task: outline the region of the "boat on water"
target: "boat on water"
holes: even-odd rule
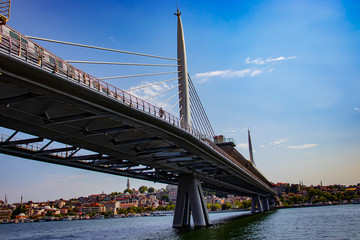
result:
[[[72,216],[67,216],[63,218],[63,221],[70,221],[74,219],[76,217]]]
[[[93,219],[104,219],[104,215],[98,214],[100,215],[95,215],[94,214]]]
[[[355,198],[357,199],[353,199],[352,202],[354,204],[360,204],[360,198]]]

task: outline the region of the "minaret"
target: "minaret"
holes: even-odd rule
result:
[[[253,153],[251,140],[249,128],[248,131],[248,140],[249,150],[249,154],[250,160],[253,165],[255,165],[255,163],[253,157]]]
[[[130,181],[128,177],[127,184],[127,189],[130,189]]]
[[[4,203],[6,207],[8,204],[7,194],[5,194],[5,202]]]
[[[179,87],[179,97],[180,119],[191,126],[190,107],[189,91],[188,80],[187,66],[186,57],[186,53],[184,36],[182,24],[179,9],[177,9],[177,13],[174,14],[178,17],[177,32],[177,52],[178,64],[178,68],[179,74],[178,72],[179,81],[178,79]]]

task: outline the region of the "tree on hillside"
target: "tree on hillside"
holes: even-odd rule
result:
[[[228,210],[232,208],[232,205],[229,203],[225,203],[221,205],[221,209],[224,210]]]
[[[148,190],[148,187],[146,186],[140,186],[139,188],[139,192],[142,193],[143,193]]]
[[[286,194],[288,194],[290,191],[290,187],[291,189],[290,184],[287,184],[286,188],[285,189]]]
[[[129,192],[127,193],[132,194],[132,190],[130,189],[126,189],[125,188],[124,193]]]
[[[113,192],[109,195],[112,196],[120,195],[122,193],[120,192]]]
[[[26,213],[27,209],[24,205],[18,205],[14,211],[12,213],[11,218],[14,218],[21,213]]]
[[[120,214],[125,214],[126,215],[127,214],[127,210],[122,208],[121,208],[119,209],[118,209],[117,213]]]
[[[221,205],[217,203],[215,205],[214,203],[211,209],[213,211],[217,211],[221,209]]]
[[[242,202],[238,200],[237,201],[236,199],[235,204],[238,208],[244,208],[244,206]]]
[[[155,188],[151,187],[148,188],[148,193],[152,193],[155,192]]]
[[[244,207],[244,208],[248,208],[252,206],[251,205],[252,200],[244,200],[246,201],[242,201],[242,203]]]
[[[162,202],[163,201],[169,202],[169,199],[168,194],[164,194],[161,198]]]

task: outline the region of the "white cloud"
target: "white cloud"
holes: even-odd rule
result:
[[[230,128],[225,129],[224,132],[227,133],[231,134],[235,134],[239,132],[239,129],[230,127]]]
[[[253,60],[250,60],[250,58],[247,58],[245,61],[247,64],[252,63],[260,65],[265,64],[265,61],[261,58],[257,58]]]
[[[277,141],[271,142],[270,145],[279,145],[287,141],[288,139],[289,138],[284,138],[282,139],[281,139]]]
[[[297,57],[295,56],[288,57],[284,57],[280,56],[282,57],[274,58],[269,57],[269,58],[264,61],[268,62],[271,62],[284,60],[293,59]]]
[[[265,147],[263,144],[259,146],[262,148],[266,148]]]
[[[242,149],[248,149],[248,143],[239,143],[238,145],[237,143],[237,148]]]
[[[355,111],[360,111],[360,109],[358,108],[354,108]]]
[[[265,60],[261,58],[257,58],[252,60],[249,58],[248,57],[245,61],[245,63],[250,64],[255,64],[262,65],[266,63],[267,62],[273,62],[277,61],[293,59],[297,57],[296,56],[286,57],[280,56],[282,57],[275,58],[269,57]]]
[[[220,76],[225,76],[227,75],[232,71],[228,70],[224,70],[222,71],[212,71],[203,73],[199,73],[195,75],[195,77],[202,78],[206,78]]]
[[[274,69],[275,68],[271,68],[267,67],[268,68],[260,68],[262,69],[254,68],[250,68],[239,70],[223,70],[211,71],[203,73],[199,73],[195,74],[195,78],[199,79],[199,83],[203,83],[214,77],[229,78],[238,78],[249,77],[247,76],[253,77],[265,71],[269,72],[269,73],[273,71]],[[261,58],[257,58],[252,60],[248,57],[245,61],[245,63],[250,64],[264,65],[268,62],[274,62],[278,61],[292,59],[297,57],[295,56],[288,57],[284,57],[280,56],[282,57],[274,58],[270,57],[265,60]]]
[[[263,70],[257,70],[259,69],[255,70],[252,72],[251,72],[250,76],[252,77],[261,73]]]
[[[150,85],[154,83],[147,81],[142,81],[141,83],[137,85],[130,88],[127,92],[139,98],[140,99],[145,100],[156,106],[158,106],[163,103],[167,100],[169,96],[169,92],[164,92],[166,90],[175,86],[171,85],[166,84],[168,83],[163,83],[155,85]],[[168,102],[160,106],[166,110],[171,108],[173,104],[173,103]],[[135,89],[136,90],[131,90],[131,89],[143,86],[147,86],[147,87]],[[152,99],[146,100],[147,99],[151,97],[154,97]],[[165,93],[159,95],[158,94],[162,92],[163,92]],[[158,95],[156,97],[152,96]]]
[[[116,42],[116,40],[111,36],[110,35],[110,40],[114,42]]]
[[[304,144],[302,145],[293,146],[289,146],[286,148],[293,149],[305,149],[315,147],[318,145],[316,144]]]
[[[205,82],[210,78],[214,77],[231,78],[236,78],[234,77],[241,78],[246,77],[248,76],[253,77],[259,74],[264,70],[262,69],[245,69],[241,70],[226,70],[212,71],[203,73],[199,73],[195,74],[195,77],[199,79],[201,83]]]

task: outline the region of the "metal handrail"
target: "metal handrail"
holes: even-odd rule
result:
[[[233,138],[229,138],[215,139],[214,137],[214,143],[218,144],[225,143],[232,143],[236,145],[236,143],[234,139]]]

